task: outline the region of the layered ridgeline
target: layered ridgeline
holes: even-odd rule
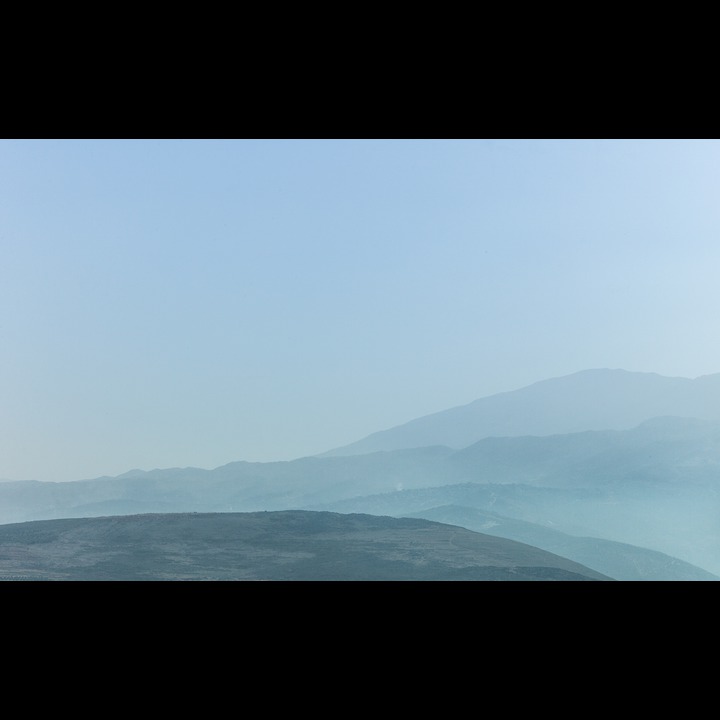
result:
[[[522,543],[422,519],[378,517],[370,515],[301,511],[201,514],[161,514],[40,521],[0,526],[0,578],[6,580],[187,580],[424,581],[592,581],[612,579],[578,563]]]
[[[628,431],[590,431],[565,435],[487,438],[459,451],[439,446],[343,457],[309,457],[291,461],[263,463],[234,462],[212,470],[181,468],[130,471],[119,476],[69,482],[16,481],[0,484],[0,522],[144,512],[227,511],[277,510],[303,507],[381,493],[471,483],[485,485],[519,485],[537,488],[587,490],[587,497],[614,494],[642,500],[657,493],[686,498],[720,491],[720,422],[668,417],[651,419]]]
[[[484,486],[457,485],[441,488],[398,492],[360,498],[329,505],[341,512],[364,512],[403,517],[420,517],[526,543],[578,562],[621,581],[719,581],[720,577],[697,566],[662,552],[626,543],[595,537],[575,536],[557,529],[558,524],[546,519],[548,514],[533,508],[533,496],[523,491],[522,486]],[[559,491],[560,497],[555,496],[558,511],[562,508],[571,513],[578,499]],[[528,517],[539,517],[537,523],[504,516],[491,510],[500,506]],[[538,491],[541,500],[548,501],[548,491]],[[463,504],[437,505],[445,500]]]
[[[538,382],[514,391],[499,393],[478,399],[468,404],[421,417],[401,425],[375,433],[353,443],[327,452],[325,456],[351,455],[386,450],[442,445],[454,448],[463,448],[485,437],[564,434],[587,430],[628,429],[649,418],[668,415],[720,420],[720,373],[692,379],[621,370],[593,369]]]
[[[459,451],[439,446],[345,457],[309,458],[277,463],[232,463],[214,470],[178,469],[130,472],[117,477],[62,483],[20,482],[0,484],[0,519],[5,523],[42,519],[123,515],[139,513],[216,512],[299,509],[357,512],[399,516],[451,505],[491,512],[575,536],[601,538],[661,552],[719,575],[720,567],[720,423],[686,418],[655,418],[630,430],[585,432],[542,437],[487,438]],[[680,579],[671,562],[643,563],[652,570],[639,579]]]
[[[503,516],[486,532],[512,532],[518,541],[529,536],[508,521],[526,522],[576,538],[595,538],[662,553],[663,557],[637,559],[637,577],[628,577],[629,562],[607,566],[590,559],[599,573],[609,566],[622,579],[686,579],[690,569],[673,560],[698,566],[695,579],[706,579],[701,570],[720,575],[720,429],[719,374],[693,380],[619,371],[587,371],[490,397],[371,437],[388,439],[397,432],[415,447],[369,452],[366,442],[357,455],[329,454],[284,462],[262,463],[235,462],[212,470],[185,468],[131,471],[119,476],[71,482],[0,482],[0,523],[151,513],[278,511],[290,509],[327,510],[400,516],[436,512],[453,505],[454,523],[478,530],[472,513],[459,514],[457,508]],[[627,550],[606,544],[602,546],[607,560]],[[536,535],[537,547],[556,548],[546,536]],[[579,543],[572,541],[568,557],[577,551]],[[424,431],[442,427],[444,436]],[[422,439],[414,431],[424,427]]]
[[[511,519],[470,507],[442,506],[409,515],[438,521],[526,543],[583,564],[618,580],[631,581],[659,580],[692,581],[719,581],[720,577],[666,554],[632,545],[594,537],[577,537],[537,524]]]

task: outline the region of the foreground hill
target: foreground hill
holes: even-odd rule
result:
[[[457,449],[465,447],[485,437],[565,434],[589,430],[628,429],[652,417],[669,415],[720,420],[720,373],[692,379],[621,370],[595,369],[541,381],[514,391],[500,393],[478,399],[470,403],[418,418],[401,425],[378,432],[345,446],[331,450],[321,456],[351,455],[408,448],[442,445]]]
[[[304,511],[280,511],[276,512],[158,514],[38,521],[0,526],[0,577],[5,580],[329,580],[487,581],[575,581],[612,579],[580,564],[525,544],[423,519],[379,517],[370,515]]]

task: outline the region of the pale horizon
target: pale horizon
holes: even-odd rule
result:
[[[216,468],[234,461],[272,462],[315,455],[423,416],[548,379],[598,367],[692,379],[720,372],[720,343],[715,318],[718,306],[720,141],[701,140],[0,140],[0,479],[69,481],[170,467]]]

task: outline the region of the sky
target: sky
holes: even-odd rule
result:
[[[279,461],[317,454],[418,417],[542,380],[592,368],[616,368],[690,378],[720,371],[720,201],[720,140],[439,140],[4,139],[0,141],[0,479],[66,481],[168,467],[213,468],[234,461]]]

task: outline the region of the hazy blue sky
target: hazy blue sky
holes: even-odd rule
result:
[[[66,480],[118,474],[130,469],[182,466],[214,467],[236,460],[284,460],[321,452],[422,415],[581,369],[606,367],[691,377],[720,371],[720,141],[249,140],[0,140],[0,478]]]

